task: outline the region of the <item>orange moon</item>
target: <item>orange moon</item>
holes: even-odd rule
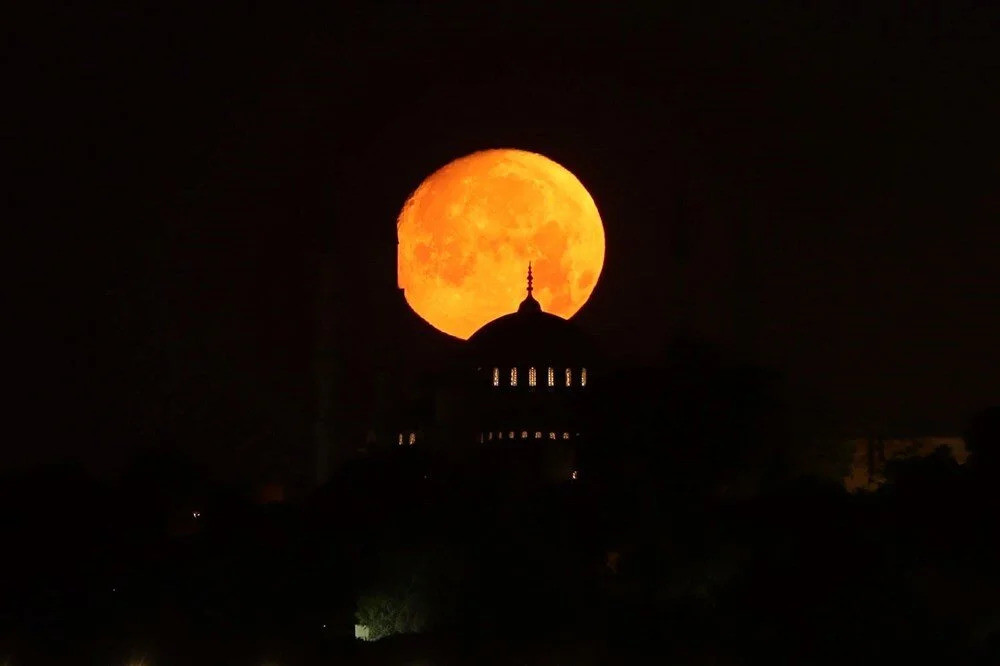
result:
[[[502,315],[514,312],[525,296],[527,265],[531,261],[534,277],[534,296],[546,311],[569,319],[589,298],[601,273],[605,251],[604,228],[595,202],[581,182],[566,168],[539,154],[515,149],[483,150],[452,161],[426,178],[406,201],[398,218],[398,282],[410,307],[436,329],[466,340],[481,326]]]

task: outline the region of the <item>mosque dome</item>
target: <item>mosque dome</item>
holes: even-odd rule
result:
[[[472,358],[483,363],[510,365],[533,363],[540,366],[564,366],[576,364],[593,356],[593,345],[588,336],[573,323],[556,315],[544,312],[533,294],[531,269],[529,264],[527,295],[515,312],[497,318],[478,329],[468,340],[468,349]]]

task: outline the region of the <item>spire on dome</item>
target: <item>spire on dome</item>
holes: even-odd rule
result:
[[[541,305],[534,299],[532,294],[533,290],[533,278],[531,261],[529,262],[527,276],[527,295],[518,308],[518,313],[529,312],[541,312]]]

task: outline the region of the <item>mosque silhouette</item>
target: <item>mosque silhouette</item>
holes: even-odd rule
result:
[[[591,432],[588,404],[594,382],[599,381],[600,354],[596,342],[573,322],[543,310],[533,295],[534,280],[530,263],[527,268],[526,296],[514,311],[486,323],[465,342],[433,330],[407,307],[396,326],[394,352],[388,356],[374,390],[375,398],[361,447],[348,447],[346,458],[418,454],[443,466],[475,460],[493,471],[511,465],[531,469],[550,481],[571,480],[579,477],[577,450]]]

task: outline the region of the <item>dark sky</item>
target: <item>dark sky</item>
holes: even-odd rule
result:
[[[650,8],[581,9],[582,4],[426,3],[334,3],[317,13],[263,7],[170,12],[117,4],[20,16],[5,80],[12,117],[3,130],[16,170],[10,199],[17,223],[9,283],[19,295],[9,323],[19,334],[13,374],[25,435],[5,438],[1,467],[71,455],[101,467],[147,445],[180,443],[226,458],[305,447],[315,406],[314,357],[321,301],[326,304],[349,384],[379,359],[378,334],[395,306],[394,216],[422,177],[453,158],[481,148],[508,146],[543,152],[576,173],[595,197],[607,225],[607,259],[601,282],[578,318],[627,363],[658,364],[678,332],[709,341],[734,358],[775,367],[793,383],[824,394],[852,426],[955,432],[974,409],[1000,401],[1000,193],[1000,53],[994,41],[1000,24],[994,4],[838,3],[840,8],[810,9],[803,3],[651,3]]]

